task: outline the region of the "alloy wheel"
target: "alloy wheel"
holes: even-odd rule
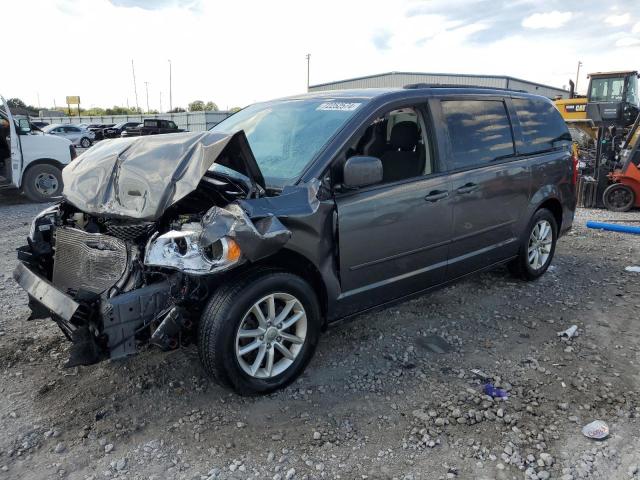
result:
[[[543,219],[538,221],[535,225],[530,236],[527,250],[529,266],[534,270],[539,270],[545,266],[550,256],[553,242],[553,232],[552,227],[549,221]]]
[[[260,299],[248,310],[240,324],[236,337],[236,358],[243,371],[252,377],[259,378],[271,378],[281,374],[292,365],[304,346],[307,333],[307,315],[301,302],[295,296],[285,293],[273,293]]]

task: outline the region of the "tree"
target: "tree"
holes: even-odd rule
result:
[[[204,106],[204,110],[207,111],[218,111],[219,109],[216,103],[212,102],[213,101],[208,101]]]
[[[233,107],[228,111],[231,113],[235,113],[241,110],[243,108],[239,107]]]
[[[27,106],[21,99],[17,98],[11,98],[7,100],[7,103],[10,108],[22,108],[26,110]]]
[[[200,111],[204,111],[205,103],[201,100],[196,100],[188,104],[188,110],[191,112]]]
[[[173,109],[168,111],[167,113],[182,113],[187,111],[184,108],[180,107],[176,107]]]

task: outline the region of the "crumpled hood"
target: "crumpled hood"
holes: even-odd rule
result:
[[[200,181],[212,164],[217,163],[245,175],[253,184],[264,188],[264,180],[243,131],[232,134],[207,132],[183,133],[116,139],[99,143],[63,169],[64,195],[65,200],[84,212],[89,214],[144,220],[157,220],[166,209],[196,189]]]

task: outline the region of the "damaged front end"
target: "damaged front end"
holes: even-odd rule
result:
[[[133,354],[144,344],[149,343],[171,350],[190,338],[209,294],[224,281],[224,273],[243,264],[257,261],[278,251],[288,242],[291,233],[279,219],[277,208],[268,209],[269,199],[282,195],[312,199],[303,206],[310,212],[318,206],[313,204],[317,184],[286,188],[284,192],[266,192],[262,177],[243,132],[230,135],[205,132],[117,140],[94,147],[63,171],[65,187],[63,202],[44,211],[34,219],[26,246],[20,248],[14,278],[28,293],[32,319],[51,317],[73,344],[68,366],[91,364],[106,359],[117,359]]]

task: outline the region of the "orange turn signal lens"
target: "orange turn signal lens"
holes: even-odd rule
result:
[[[241,254],[241,250],[238,244],[231,238],[227,238],[227,251],[226,260],[230,262],[235,262],[240,258]]]

